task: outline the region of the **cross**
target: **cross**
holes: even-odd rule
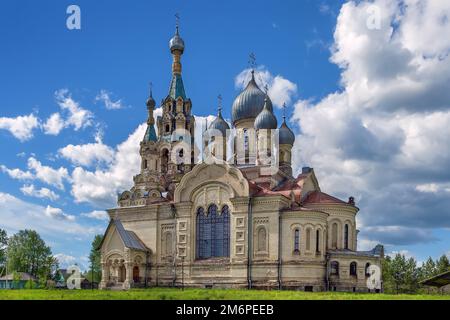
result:
[[[264,86],[264,87],[266,95],[268,94],[269,88],[267,84]]]
[[[149,83],[150,97],[152,97],[152,94],[153,84],[154,83],[150,82]]]
[[[287,109],[286,103],[283,103],[283,118],[285,121],[286,117],[286,107]]]
[[[254,53],[250,53],[249,57],[249,61],[248,62],[251,69],[255,69],[256,65],[256,57]]]
[[[176,20],[176,26],[178,30],[180,20],[180,16],[179,13],[177,13],[175,14]]]
[[[221,112],[222,108],[222,101],[223,99],[221,94],[219,94],[218,97],[218,111]]]

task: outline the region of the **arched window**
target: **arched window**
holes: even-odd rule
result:
[[[299,252],[300,250],[300,231],[299,229],[295,229],[294,234],[294,252]]]
[[[332,261],[330,265],[331,273],[331,275],[339,275],[339,263],[336,261]]]
[[[348,224],[345,224],[344,231],[344,248],[347,249],[349,248],[349,228]]]
[[[356,276],[357,274],[357,263],[355,262],[351,262],[350,267],[350,275],[352,276]]]
[[[171,254],[172,256],[172,233],[168,232],[166,235],[166,249],[165,247],[166,255],[170,256]]]
[[[263,252],[267,250],[266,248],[267,236],[266,230],[264,227],[260,227],[258,230],[257,236],[258,242],[258,252]]]
[[[316,230],[316,253],[320,253],[320,231],[318,230]]]
[[[168,123],[165,127],[165,131],[166,133],[170,132],[170,126]]]
[[[311,250],[311,230],[309,227],[306,231],[306,250],[309,251]]]
[[[197,212],[197,235],[196,239],[197,255],[197,259],[206,259],[214,257],[228,257],[230,254],[229,244],[230,240],[230,215],[228,206],[223,207],[220,216],[216,205],[211,205],[208,209],[208,214],[206,215],[203,208],[199,208]]]
[[[147,169],[148,167],[148,161],[146,160],[144,160],[144,169]]]
[[[161,162],[161,171],[164,173],[166,173],[168,169],[169,156],[169,152],[168,149],[164,149],[162,153]]]
[[[370,263],[366,263],[365,268],[365,274],[366,276],[370,276],[370,270],[369,270],[371,265]]]
[[[333,223],[332,228],[332,236],[331,234],[332,242],[332,249],[337,249],[337,235],[338,227],[337,223]]]

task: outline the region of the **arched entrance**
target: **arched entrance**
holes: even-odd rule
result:
[[[121,283],[125,281],[126,277],[126,269],[124,265],[122,264],[119,269],[119,281],[117,282],[121,282]]]
[[[135,283],[139,283],[140,281],[139,267],[137,266],[136,265],[133,269],[133,282]]]

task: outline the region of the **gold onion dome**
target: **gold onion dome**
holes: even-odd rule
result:
[[[260,114],[263,109],[265,103],[266,95],[258,86],[256,83],[254,75],[254,71],[252,71],[252,77],[246,88],[238,95],[233,104],[232,109],[232,120],[233,124],[240,120],[252,118],[256,118]],[[268,110],[273,111],[273,107],[270,98],[268,98],[267,105]]]

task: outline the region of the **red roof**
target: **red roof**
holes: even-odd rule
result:
[[[318,191],[314,191],[310,193],[309,193],[305,200],[304,199],[303,204],[349,204],[337,198],[322,192]]]

